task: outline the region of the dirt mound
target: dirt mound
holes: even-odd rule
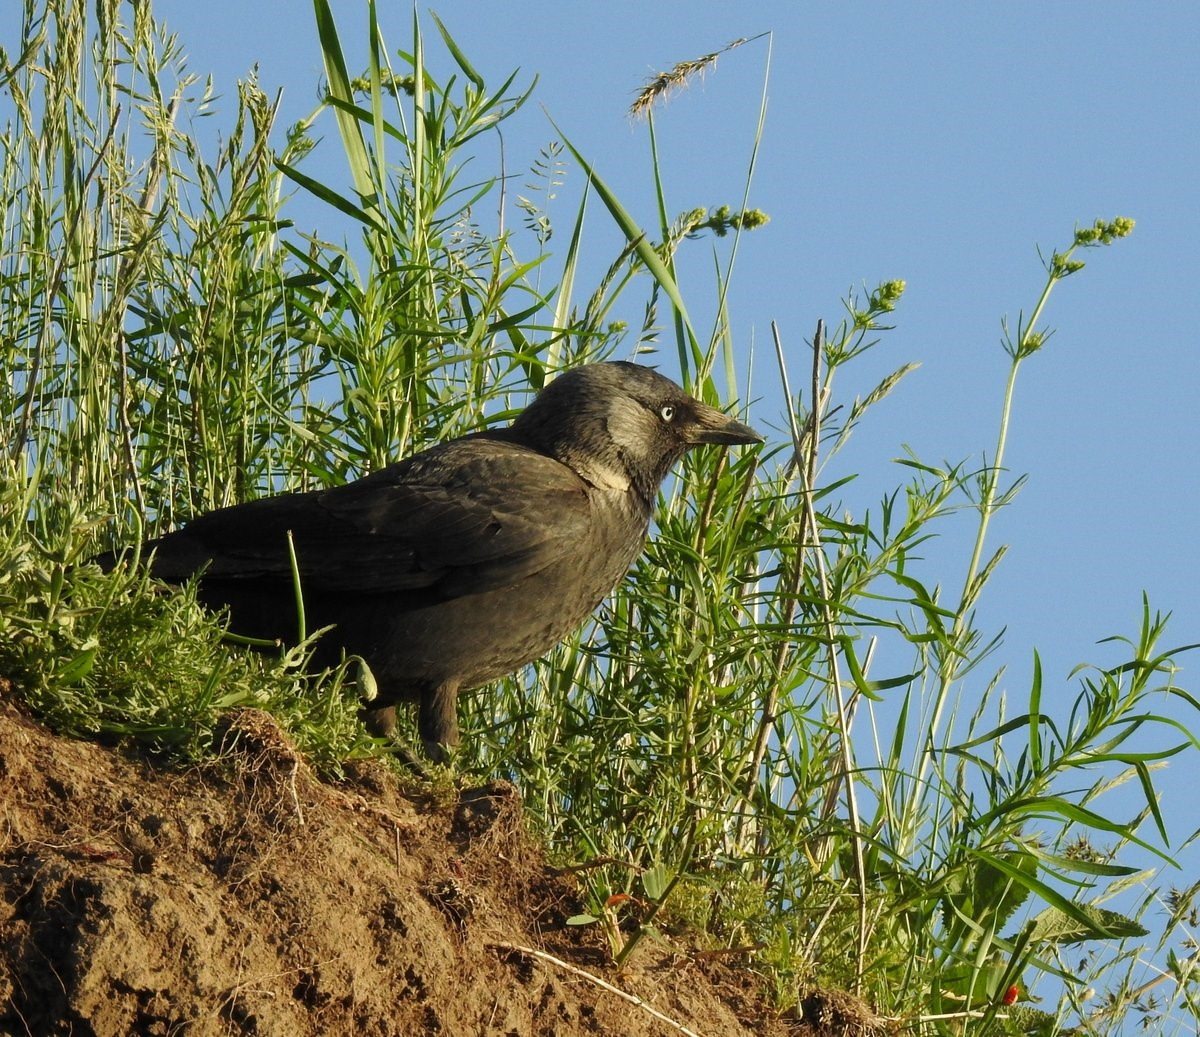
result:
[[[680,948],[652,947],[619,976],[587,933],[562,925],[580,906],[570,880],[549,870],[521,832],[519,799],[513,787],[500,783],[461,793],[449,803],[403,795],[387,769],[366,765],[339,787],[319,781],[266,714],[243,710],[224,729],[222,761],[186,771],[168,770],[104,747],[57,737],[0,699],[0,1033],[39,1035],[65,1034],[450,1035],[701,1034],[705,1037],[865,1032],[779,1020],[755,996],[749,975],[730,966],[699,962]]]

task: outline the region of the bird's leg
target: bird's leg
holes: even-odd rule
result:
[[[455,680],[448,680],[430,689],[423,690],[420,700],[418,718],[418,728],[426,753],[434,762],[444,762],[448,755],[446,750],[457,745],[459,740],[456,704],[459,682]]]
[[[395,704],[375,708],[365,707],[361,710],[360,715],[367,729],[372,735],[382,738],[393,738],[397,728]]]
[[[394,741],[397,732],[396,711],[395,704],[372,709],[363,707],[359,714],[367,729],[373,736]],[[403,744],[397,744],[396,748],[400,760],[418,777],[424,780],[430,780],[431,776],[425,764],[413,749]]]

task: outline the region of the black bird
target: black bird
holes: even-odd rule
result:
[[[367,725],[376,734],[393,734],[397,701],[419,703],[419,731],[426,750],[436,760],[458,741],[456,699],[460,688],[484,685],[536,659],[577,628],[618,582],[641,550],[660,483],[688,448],[700,444],[747,444],[762,440],[754,430],[686,394],[678,385],[647,367],[609,361],[568,370],[548,384],[510,426],[448,441],[338,488],[264,498],[211,512],[146,545],[153,576],[176,584],[198,574],[200,600],[212,609],[228,608],[230,630],[250,637],[293,641],[297,630],[293,573],[287,538],[291,532],[309,630],[334,626],[317,641],[316,666],[335,665],[344,653],[363,657],[377,680],[378,695],[365,712]]]

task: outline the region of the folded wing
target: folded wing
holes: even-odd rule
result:
[[[208,513],[153,544],[155,576],[178,582],[203,569],[205,582],[291,583],[292,573],[287,537],[291,533],[304,593],[394,594],[408,592],[429,603],[508,586],[585,549],[590,526],[587,488],[575,473],[555,460],[517,444],[481,435],[444,444],[352,483],[325,491],[282,495]]]

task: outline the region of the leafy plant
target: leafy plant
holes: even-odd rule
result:
[[[185,71],[179,43],[154,21],[148,4],[30,0],[0,76],[0,292],[0,672],[47,721],[72,734],[137,740],[167,754],[204,755],[221,712],[247,702],[269,707],[327,771],[351,757],[392,751],[361,733],[351,665],[309,678],[304,643],[260,656],[231,649],[188,590],[169,594],[130,567],[105,575],[86,561],[96,549],[137,542],[216,505],[347,480],[437,440],[503,420],[562,367],[615,355],[638,357],[663,347],[692,392],[729,407],[750,361],[734,344],[726,302],[742,236],[766,220],[751,204],[751,174],[731,204],[671,210],[655,127],[658,100],[743,42],[676,66],[637,99],[650,139],[654,210],[645,226],[564,132],[534,158],[526,197],[505,196],[498,173],[471,180],[489,133],[521,112],[533,84],[489,86],[438,19],[433,49],[418,17],[393,69],[373,2],[366,5],[366,71],[352,76],[327,0],[313,0],[328,85],[318,109],[280,135],[272,102],[252,77],[238,87],[229,135],[213,146],[189,129],[217,106],[213,85]],[[1179,648],[1161,648],[1166,620],[1147,602],[1118,662],[1077,671],[1074,701],[1045,694],[1039,660],[1017,706],[990,665],[1003,643],[977,626],[977,606],[1005,552],[990,543],[991,519],[1021,487],[1003,467],[1018,371],[1048,343],[1043,315],[1053,289],[1082,268],[1081,254],[1127,236],[1131,220],[1089,224],[1047,260],[1044,291],[1003,342],[1011,362],[991,457],[936,464],[905,455],[902,482],[861,515],[844,508],[834,462],[859,424],[915,367],[906,362],[857,395],[842,389],[855,361],[884,341],[905,284],[891,279],[847,300],[842,321],[816,332],[803,373],[776,332],[785,441],[760,452],[692,454],[662,493],[650,547],[591,625],[527,671],[469,697],[460,771],[513,777],[554,853],[581,870],[587,909],[572,921],[602,926],[614,959],[625,964],[649,936],[688,922],[712,947],[754,954],[784,1004],[815,983],[847,986],[923,1033],[1114,1032],[1135,1012],[1159,1025],[1197,1011],[1194,886],[1160,893],[1155,872],[1129,863],[1129,850],[1171,864],[1156,769],[1195,752],[1194,698],[1174,683]],[[921,556],[934,536],[964,518],[975,523],[970,556],[954,581]],[[332,120],[347,164],[344,182],[324,182],[309,172],[310,129]],[[330,224],[320,233],[296,229],[286,206],[295,191],[322,202]],[[713,283],[684,284],[678,256],[711,244]],[[590,206],[623,240],[593,271]],[[576,168],[587,186],[566,222],[550,197]],[[1110,805],[1116,788],[1138,797],[1134,809]]]

